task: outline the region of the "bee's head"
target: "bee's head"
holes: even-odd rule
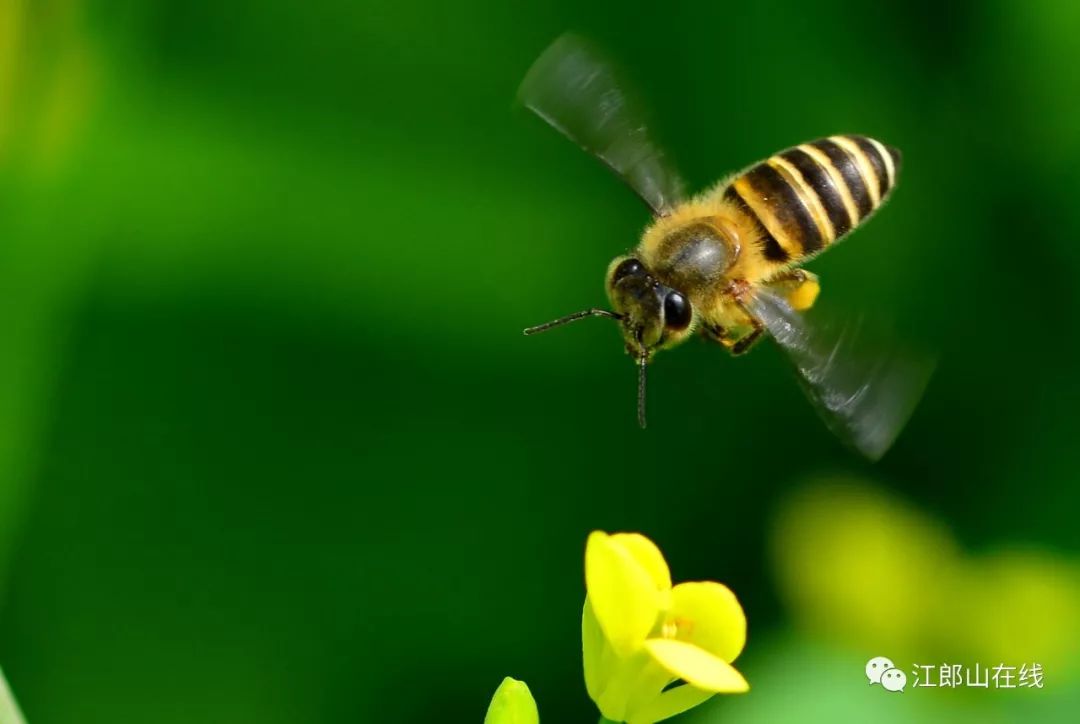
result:
[[[637,359],[645,358],[646,363],[656,350],[671,346],[684,340],[692,330],[694,318],[692,306],[684,294],[659,282],[640,261],[631,257],[618,257],[609,266],[606,278],[606,289],[615,313],[619,315],[627,352]]]
[[[591,308],[524,330],[527,336],[582,319],[596,316],[616,319],[620,324],[628,353],[633,356],[639,367],[638,402],[638,418],[640,426],[645,428],[645,403],[646,369],[653,353],[659,349],[673,345],[685,339],[692,331],[694,316],[689,300],[680,292],[658,282],[639,260],[628,257],[618,257],[610,264],[606,278],[606,289],[614,311]]]

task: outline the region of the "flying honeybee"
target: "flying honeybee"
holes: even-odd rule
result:
[[[869,218],[885,201],[896,186],[902,160],[898,150],[862,135],[837,135],[787,149],[691,198],[684,195],[681,179],[649,137],[642,117],[604,57],[579,37],[564,34],[534,62],[519,90],[519,100],[539,117],[610,167],[645,201],[655,215],[632,254],[616,257],[608,267],[605,286],[613,310],[589,309],[525,330],[526,336],[595,315],[619,321],[627,350],[639,366],[638,419],[644,428],[646,368],[656,352],[680,344],[697,331],[739,356],[767,332],[791,358],[808,394],[832,430],[873,460],[888,449],[917,403],[930,373],[930,364],[892,346],[865,347],[849,329],[838,330],[813,323],[801,314],[815,303],[820,288],[817,277],[799,266],[836,242]]]

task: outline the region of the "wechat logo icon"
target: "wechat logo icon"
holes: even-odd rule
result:
[[[865,667],[865,672],[870,685],[879,684],[886,690],[892,692],[902,692],[907,682],[906,674],[895,667],[894,663],[888,658],[880,656],[869,660]]]

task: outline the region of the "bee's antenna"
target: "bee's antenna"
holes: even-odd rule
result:
[[[597,308],[591,308],[549,322],[525,329],[524,332],[525,336],[531,335],[586,318],[595,316],[612,318],[618,320],[623,318],[623,315]]]
[[[647,371],[647,355],[643,352],[639,359],[638,407],[637,412],[639,425],[642,429],[646,429],[646,393]]]

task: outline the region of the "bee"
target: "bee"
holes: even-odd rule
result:
[[[813,306],[821,287],[818,278],[801,265],[839,241],[872,216],[894,191],[902,164],[899,150],[863,135],[835,135],[784,150],[694,196],[688,196],[679,174],[649,136],[643,114],[604,56],[583,39],[567,33],[546,49],[530,68],[517,93],[522,105],[609,167],[631,187],[654,215],[633,252],[615,258],[606,269],[605,288],[612,309],[591,308],[524,330],[527,336],[593,316],[617,320],[628,352],[638,366],[638,422],[645,428],[646,370],[654,355],[700,333],[738,356],[746,353],[762,336],[770,336],[790,357],[809,397],[831,430],[868,457],[876,460],[888,449],[915,407],[929,377],[930,363],[893,346],[860,347],[852,331],[812,322],[802,314]]]

